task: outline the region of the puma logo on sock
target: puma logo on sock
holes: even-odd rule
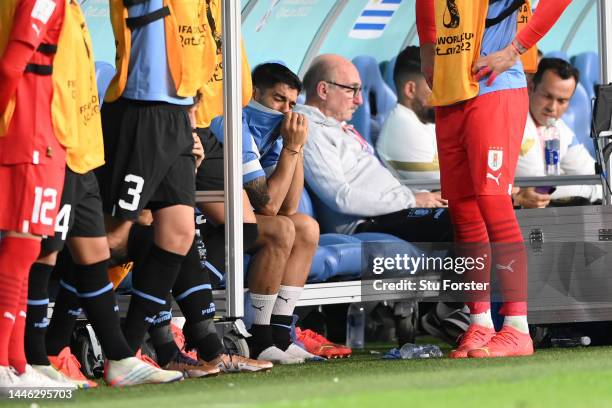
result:
[[[261,312],[261,310],[262,312],[264,307],[263,305],[258,307],[252,304],[251,305],[252,307],[257,310]]]
[[[283,298],[283,297],[279,295],[276,297],[286,302],[287,304],[289,299],[290,298]]]
[[[4,312],[3,317],[13,321],[14,323],[15,319],[15,316],[9,312]]]
[[[507,270],[510,272],[514,272],[512,266],[515,262],[515,260],[514,259],[510,261],[508,265],[506,265],[496,264],[497,269],[502,270]]]

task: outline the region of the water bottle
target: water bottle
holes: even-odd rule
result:
[[[418,345],[411,343],[406,343],[400,348],[399,352],[402,359],[412,359],[435,358],[439,358],[443,357],[443,353],[439,347],[434,345]]]
[[[348,347],[355,349],[364,349],[365,317],[365,310],[362,303],[354,303],[349,306],[347,313],[346,339]]]
[[[201,237],[201,233],[199,229],[197,227],[195,230],[195,237],[196,247],[198,251],[199,256],[201,265],[204,269],[207,256],[207,250],[205,245]]]
[[[555,176],[560,175],[560,166],[559,162],[560,142],[558,128],[555,126],[556,120],[552,118],[548,120],[548,121],[544,131],[544,142],[545,144],[544,149],[546,168],[546,174],[548,175]]]
[[[551,338],[551,343],[552,347],[558,347],[565,348],[572,347],[587,346],[591,344],[591,339],[587,336],[577,336],[571,337],[555,337]]]

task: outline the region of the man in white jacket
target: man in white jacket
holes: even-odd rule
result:
[[[583,145],[578,142],[574,133],[561,118],[569,106],[569,102],[576,88],[579,77],[578,71],[570,64],[564,60],[553,58],[544,58],[540,63],[537,72],[529,89],[530,109],[521,146],[521,150],[517,166],[516,177],[546,176],[546,166],[544,152],[544,133],[547,123],[554,121],[560,141],[559,162],[562,175],[582,175],[595,174],[594,160]],[[513,195],[514,204],[526,208],[542,208],[547,206],[551,200],[564,199],[571,197],[582,197],[590,203],[602,198],[602,190],[600,185],[576,185],[574,186],[558,186],[552,194],[537,191],[532,187],[522,188]]]
[[[415,192],[404,186],[389,172],[375,156],[373,147],[362,138],[352,126],[346,124],[363,100],[361,94],[361,82],[358,71],[351,62],[339,55],[320,55],[313,63],[304,77],[304,85],[306,92],[306,104],[297,107],[293,110],[302,114],[309,120],[308,140],[304,148],[304,173],[306,184],[313,191],[322,232],[334,232],[350,234],[356,232],[387,232],[409,241],[431,242],[452,240],[452,233],[447,210],[439,207],[446,207],[446,201],[441,198],[439,193]]]
[[[397,57],[393,74],[398,96],[398,102],[385,121],[376,144],[376,149],[379,155],[389,170],[401,179],[430,179],[439,180],[440,176],[434,121],[434,109],[429,103],[431,91],[421,71],[421,64],[419,47],[409,46],[402,51]]]

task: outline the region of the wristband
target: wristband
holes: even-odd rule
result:
[[[294,150],[289,148],[285,146],[283,146],[283,149],[288,151],[289,152],[293,155],[299,154],[301,149],[301,147],[300,146],[300,150]]]
[[[527,51],[518,41],[519,40],[514,39],[511,43],[512,48],[516,51],[518,55],[522,55],[523,54]]]

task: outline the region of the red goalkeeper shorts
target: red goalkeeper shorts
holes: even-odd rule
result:
[[[517,162],[528,112],[528,98],[526,88],[520,88],[491,92],[464,102],[448,106],[436,108],[436,128],[437,144],[440,167],[442,195],[447,200],[479,195],[507,195],[511,194]]]

